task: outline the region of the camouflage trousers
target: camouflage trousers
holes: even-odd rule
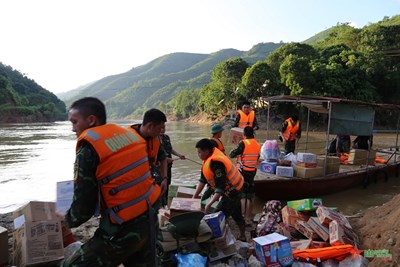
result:
[[[243,174],[244,180],[244,184],[241,193],[241,198],[244,199],[254,199],[255,193],[254,194],[255,188],[254,177],[255,177],[257,170],[253,171],[241,171],[242,176]]]
[[[215,212],[222,211],[225,215],[227,219],[231,215],[233,219],[239,226],[244,225],[245,225],[245,221],[241,211],[241,203],[240,192],[236,192],[238,193],[232,193],[227,196],[223,194],[221,200],[218,204],[216,208]]]
[[[122,264],[126,267],[133,266],[153,266],[150,242],[150,223],[147,215],[144,215],[133,221],[125,224],[121,226],[121,230],[112,236],[109,236],[107,232],[100,228],[97,229],[93,237],[84,244],[68,258],[67,258],[63,264],[64,267],[68,266],[72,266],[76,267],[81,266],[117,266]],[[158,222],[156,218],[154,222],[157,230],[158,228]]]

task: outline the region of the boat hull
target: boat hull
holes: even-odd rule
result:
[[[316,197],[339,192],[355,187],[365,187],[370,183],[382,179],[386,180],[388,177],[399,176],[400,166],[398,163],[395,164],[377,166],[366,169],[355,170],[329,175],[323,177],[307,178],[284,178],[268,176],[268,174],[258,172],[255,181],[255,195],[259,198],[266,200],[278,199],[281,200],[292,200],[312,197]]]

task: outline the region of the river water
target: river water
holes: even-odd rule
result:
[[[68,121],[42,124],[6,124],[0,125],[0,214],[12,211],[26,203],[32,200],[47,201],[55,201],[56,195],[56,182],[72,180],[76,138]],[[200,175],[200,162],[195,147],[195,143],[202,138],[209,137],[210,126],[200,124],[180,122],[167,122],[167,133],[170,137],[174,149],[185,155],[188,160],[175,160],[173,166],[173,184],[182,185],[195,185]],[[380,205],[387,201],[395,194],[400,193],[400,178],[391,177],[387,183],[380,181],[376,184],[370,185],[367,189],[357,188],[323,197],[323,203],[328,206],[337,207],[346,214],[352,214],[372,206]],[[229,143],[229,130],[225,130],[222,139],[228,152],[235,147]],[[262,143],[266,138],[266,130],[258,130],[257,139]],[[255,199],[255,212],[260,211],[263,204],[261,200]],[[322,133],[313,133],[309,137],[323,140],[326,136]],[[118,121],[119,125],[128,125],[128,122]]]

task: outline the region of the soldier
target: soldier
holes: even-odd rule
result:
[[[214,194],[205,207],[205,213],[209,212],[213,203],[220,200],[216,208],[216,211],[222,211],[226,217],[232,216],[239,228],[240,233],[239,240],[246,241],[245,232],[245,222],[241,211],[240,192],[243,186],[244,181],[243,177],[235,166],[227,156],[214,146],[211,140],[205,138],[197,142],[196,146],[199,157],[203,161],[201,175],[193,198],[198,198],[204,187],[207,183],[213,190]]]
[[[88,97],[73,102],[69,110],[69,119],[78,139],[76,149],[74,192],[73,201],[63,220],[67,228],[74,228],[89,220],[95,213],[96,207],[100,208],[101,217],[99,227],[92,238],[85,243],[68,258],[64,261],[63,266],[117,266],[122,263],[126,266],[136,266],[140,264],[147,266],[156,265],[155,248],[155,234],[158,227],[157,213],[159,206],[158,202],[161,192],[160,186],[155,184],[150,172],[150,168],[146,151],[146,140],[133,130],[113,124],[106,124],[106,111],[103,103],[96,98]]]
[[[182,154],[176,151],[172,146],[170,138],[166,133],[165,135],[165,127],[164,127],[161,132],[160,138],[165,152],[166,152],[167,156],[167,165],[168,163],[167,170],[167,177],[168,185],[166,189],[165,193],[163,197],[162,204],[164,206],[168,204],[168,199],[169,185],[171,184],[172,178],[172,165],[174,160],[172,159],[172,155],[176,155],[179,159],[184,160],[186,159],[185,155]]]
[[[152,174],[157,184],[161,185],[162,191],[164,193],[168,186],[168,171],[167,154],[164,148],[161,144],[161,140],[160,136],[162,132],[165,128],[165,123],[167,120],[165,114],[161,111],[157,109],[153,108],[145,112],[143,119],[142,124],[134,124],[129,127],[145,139],[147,144],[146,148],[150,164]]]
[[[224,153],[225,153],[225,149],[223,144],[221,140],[219,139],[222,137],[222,133],[224,130],[224,128],[219,124],[214,124],[211,128],[210,134],[211,132],[212,137],[210,137],[210,139],[214,144],[215,142],[215,147],[216,147]]]
[[[249,126],[256,130],[260,129],[259,128],[257,120],[255,113],[255,111],[250,108],[250,102],[246,101],[245,100],[242,104],[241,109],[237,110],[236,118],[234,124],[233,123],[232,127],[246,128],[244,127]]]
[[[241,203],[241,208],[243,213],[245,217],[246,225],[251,227],[252,223],[252,210],[254,195],[254,178],[256,174],[257,170],[257,166],[260,155],[260,145],[254,137],[254,131],[252,127],[248,126],[244,128],[244,139],[238,144],[237,148],[231,151],[229,155],[232,158],[237,157],[237,167],[243,176],[245,182],[244,186],[242,190]]]

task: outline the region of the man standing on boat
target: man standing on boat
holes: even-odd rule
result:
[[[224,153],[225,153],[225,149],[223,144],[221,140],[219,139],[222,137],[222,133],[224,130],[224,128],[219,124],[214,124],[211,128],[211,133],[212,137],[210,139],[214,144],[215,142],[215,147],[216,147]]]
[[[193,198],[198,198],[204,187],[207,184],[213,189],[214,193],[205,207],[205,213],[209,212],[213,203],[220,200],[216,208],[216,212],[221,211],[225,214],[226,217],[232,216],[239,228],[240,232],[239,240],[246,241],[245,232],[245,222],[241,210],[240,194],[244,183],[244,178],[229,158],[223,153],[219,149],[215,148],[211,140],[205,138],[197,142],[196,146],[199,158],[203,161],[201,175]]]
[[[254,178],[256,174],[257,170],[257,166],[260,155],[261,146],[254,137],[254,129],[248,126],[244,128],[244,139],[238,144],[237,148],[231,151],[229,155],[232,158],[237,157],[237,167],[240,171],[244,178],[245,183],[242,190],[241,199],[241,210],[245,217],[246,225],[252,226],[252,207],[254,196]]]
[[[159,206],[158,202],[161,191],[161,187],[155,184],[151,175],[146,150],[146,141],[138,134],[130,129],[113,124],[106,124],[106,111],[103,103],[96,98],[88,97],[75,101],[70,107],[68,116],[77,137],[76,154],[74,173],[74,192],[73,201],[69,210],[65,214],[59,214],[66,227],[71,228],[77,227],[89,220],[96,212],[99,207],[101,216],[99,226],[94,235],[68,258],[64,261],[63,266],[111,266],[139,264],[146,266],[152,266],[156,263],[155,250],[155,234],[158,227],[157,213]]]
[[[246,101],[244,101],[241,107],[237,112],[235,121],[232,127],[246,128],[244,127],[249,126],[256,130],[260,129],[259,128],[255,113],[255,111],[250,108],[250,102]]]
[[[296,145],[301,137],[301,126],[300,121],[297,115],[292,115],[292,116],[285,120],[282,125],[281,131],[281,135],[283,138],[285,149],[285,153],[287,154],[291,152],[294,153]]]

